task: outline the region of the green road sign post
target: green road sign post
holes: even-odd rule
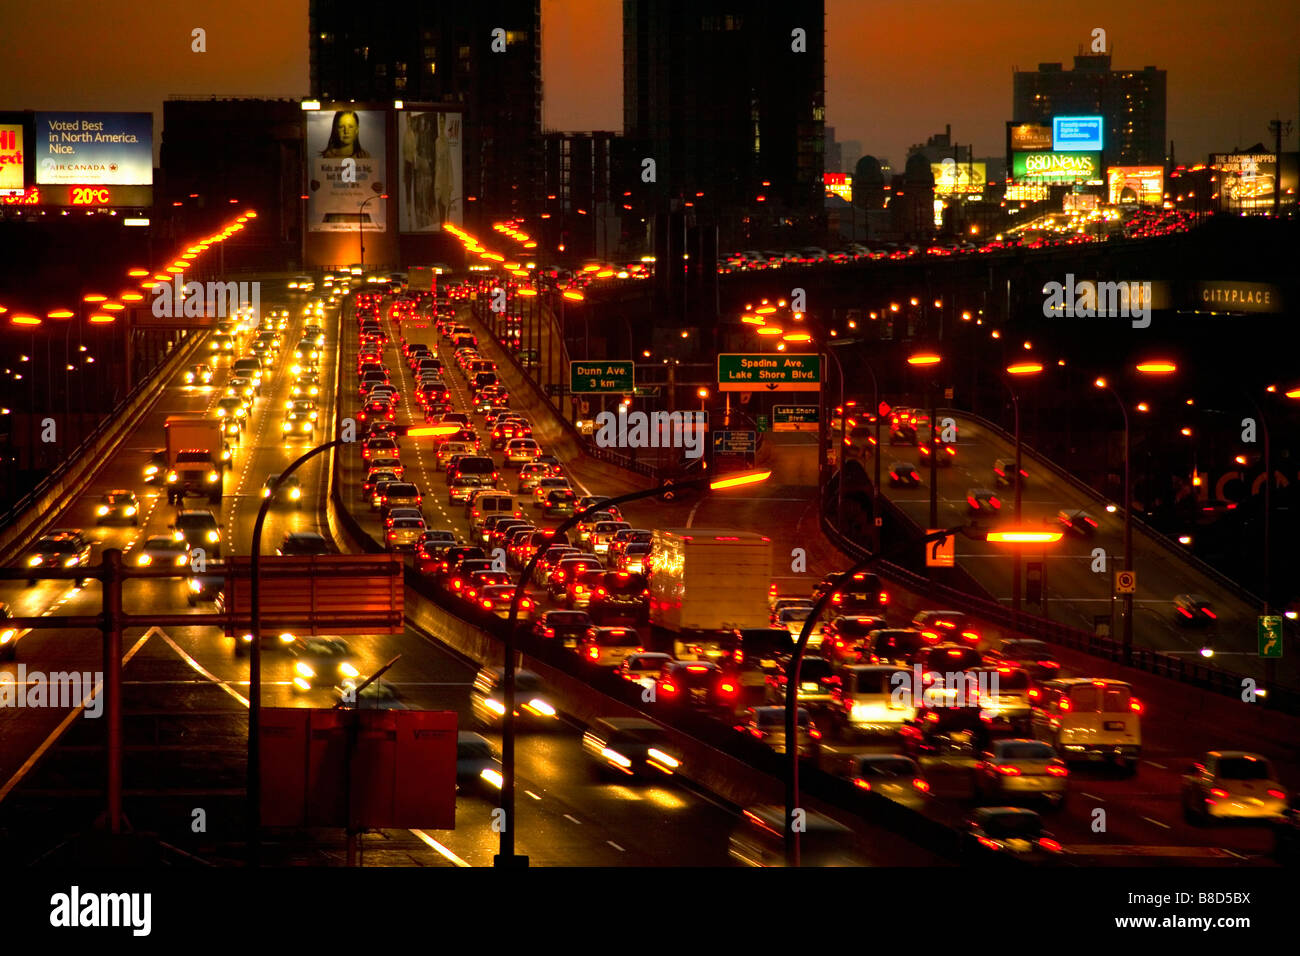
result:
[[[773,432],[815,431],[819,430],[819,406],[789,405],[774,405],[772,411]]]
[[[1283,658],[1283,618],[1279,616],[1258,616],[1257,623],[1258,656],[1262,658]]]
[[[576,394],[633,393],[634,362],[629,361],[579,361],[575,360],[570,362],[570,391]]]
[[[720,391],[820,391],[821,383],[820,354],[784,354],[780,353],[754,354],[722,353],[718,357],[718,387]]]

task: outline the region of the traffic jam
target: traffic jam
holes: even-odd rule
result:
[[[534,434],[535,423],[515,409],[497,363],[483,352],[465,307],[470,290],[487,291],[492,277],[442,283],[437,292],[362,291],[344,309],[344,339],[355,341],[356,405],[340,381],[343,416],[353,407],[368,529],[437,589],[440,605],[467,622],[507,617],[525,565],[541,554],[519,598],[518,621],[537,638],[564,648],[571,655],[571,674],[611,673],[643,689],[644,710],[660,721],[613,717],[582,725],[583,749],[603,779],[692,777],[663,727],[684,711],[705,715],[783,754],[793,747],[803,761],[959,829],[972,856],[1065,863],[1086,849],[1087,808],[1070,804],[1122,806],[1134,794],[1161,809],[1128,842],[1197,842],[1208,856],[1270,853],[1275,830],[1295,830],[1286,790],[1267,756],[1241,749],[1191,753],[1178,767],[1144,761],[1142,688],[1108,674],[1103,662],[1070,668],[1046,642],[1002,633],[987,640],[983,626],[963,612],[930,607],[901,615],[888,586],[874,573],[830,573],[809,594],[780,594],[772,576],[771,549],[766,537],[753,532],[647,529],[584,484]],[[522,731],[562,731],[567,726],[541,678],[527,669],[516,672]],[[784,706],[790,653],[815,601],[829,591],[828,608],[815,623],[799,673],[796,741],[786,740]],[[470,701],[476,731],[497,731],[505,711],[501,668],[484,667],[475,679]],[[741,863],[764,863],[763,834],[779,841],[780,814],[773,828],[764,822],[769,808],[750,808],[749,840],[733,837],[732,856]],[[401,426],[420,423],[448,426],[433,442],[401,440]],[[1201,828],[1232,821],[1237,851],[1211,851],[1221,840]],[[971,510],[1000,507],[996,493],[977,488],[970,495]],[[462,750],[491,755],[493,745],[477,734],[462,734]],[[501,781],[495,763],[477,771],[490,799]],[[597,506],[567,534],[556,534],[559,522]],[[761,604],[762,621],[728,606]],[[891,483],[910,480],[905,468],[894,466]],[[750,627],[721,627],[718,620],[750,620]],[[914,423],[891,423],[904,441]],[[725,587],[712,591],[713,568]]]

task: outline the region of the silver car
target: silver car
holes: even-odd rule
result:
[[[1052,746],[1041,741],[1025,739],[1003,739],[992,742],[992,750],[983,753],[974,769],[976,794],[981,800],[1002,805],[1016,798],[1042,799],[1054,807],[1060,807],[1067,798],[1068,769]]]

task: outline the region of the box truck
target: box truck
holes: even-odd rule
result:
[[[166,484],[169,504],[181,503],[186,496],[206,496],[211,504],[220,504],[223,492],[222,426],[220,421],[199,415],[173,415],[165,419],[167,466]]]

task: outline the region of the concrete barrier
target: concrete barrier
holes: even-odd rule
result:
[[[18,516],[0,531],[0,563],[10,564],[39,534],[51,516],[60,512],[73,500],[84,492],[101,469],[139,422],[141,417],[163,394],[162,390],[145,384],[115,412],[110,425],[78,455],[73,465]],[[194,333],[181,342],[147,381],[151,383],[169,378],[191,357],[206,336]]]

